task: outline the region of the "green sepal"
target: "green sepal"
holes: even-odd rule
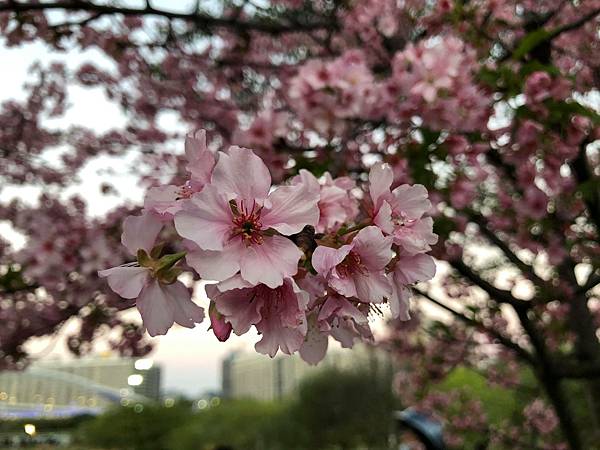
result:
[[[179,261],[186,256],[186,252],[178,252],[178,253],[166,255],[159,259],[156,264],[156,272],[167,270],[171,268]]]
[[[183,270],[179,268],[172,268],[168,269],[164,269],[157,272],[157,277],[161,283],[166,284],[173,284],[177,279],[182,272],[183,274]]]
[[[165,243],[160,243],[158,244],[152,248],[150,255],[152,259],[158,259],[160,256],[162,252],[165,245]]]
[[[138,262],[141,267],[152,267],[153,263],[152,259],[144,249],[138,249],[137,254],[137,258]]]

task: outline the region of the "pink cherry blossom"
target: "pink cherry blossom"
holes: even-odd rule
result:
[[[399,246],[408,254],[422,253],[430,250],[432,245],[437,242],[437,235],[433,233],[433,218],[423,216],[432,208],[427,196],[427,191],[423,185],[400,185],[392,191],[390,190],[393,180],[393,173],[391,168],[386,165],[377,164],[371,168],[369,175],[369,191],[373,206],[372,216],[374,224],[387,234],[393,236],[394,243]]]
[[[434,260],[431,256],[424,254],[419,254],[412,256],[403,256],[396,261],[392,276],[392,281],[393,292],[389,299],[390,310],[393,318],[399,318],[402,320],[410,320],[410,315],[409,311],[410,305],[411,290],[409,286],[415,283],[431,280],[435,276],[436,268]]]
[[[181,282],[177,281],[172,284],[163,284],[153,277],[150,269],[133,265],[126,265],[104,270],[98,273],[100,277],[107,278],[110,288],[124,298],[135,298],[137,307],[142,317],[143,322],[150,336],[165,335],[175,322],[184,327],[191,328],[204,319],[204,311],[192,301],[189,291]]]
[[[202,192],[194,195],[182,210],[175,217],[175,226],[181,236],[195,243],[200,248],[189,255],[188,262],[202,277],[222,281],[239,272],[244,280],[253,284],[263,283],[272,288],[280,286],[285,278],[296,274],[298,261],[303,254],[294,243],[280,235],[291,235],[299,232],[307,225],[316,225],[318,218],[318,193],[301,184],[280,187],[270,192],[270,175],[264,163],[250,150],[232,146],[227,153],[221,153],[210,183]]]
[[[306,323],[305,312],[308,301],[308,294],[300,290],[293,280],[286,278],[283,284],[273,289],[263,284],[252,286],[238,276],[219,284],[207,286],[207,294],[215,302],[216,308],[225,322],[230,324],[236,334],[240,335],[245,334],[253,324],[263,338],[254,346],[258,352],[274,357],[279,349],[286,354],[291,354],[297,351],[303,343],[306,332]]]
[[[177,212],[181,210],[184,202],[192,196],[195,192],[200,192],[203,188],[210,180],[215,163],[215,156],[207,147],[205,130],[200,130],[196,132],[188,134],[185,141],[185,155],[188,163],[185,168],[189,174],[189,178],[184,185],[180,186],[170,185],[160,186],[149,189],[144,202],[144,210],[153,213],[163,221],[169,222]]]
[[[386,238],[375,225],[361,229],[351,242],[338,248],[334,248],[322,246],[317,247],[312,256],[312,263],[317,273],[326,278],[329,285],[340,294],[349,297],[358,297],[361,301],[376,303],[381,302],[391,294],[391,285],[385,274],[385,268],[392,258],[391,245],[391,238]]]
[[[364,306],[356,306],[344,297],[334,293],[330,293],[323,297],[316,297],[309,306],[310,311],[307,315],[308,323],[306,338],[299,351],[301,358],[313,366],[323,359],[327,351],[329,338],[330,335],[346,348],[352,348],[357,339],[368,341],[372,339],[372,335],[368,323],[367,315],[364,311]]]
[[[319,221],[316,227],[316,231],[321,233],[335,231],[343,224],[348,222],[358,215],[358,204],[357,199],[353,197],[352,190],[356,187],[356,183],[348,177],[341,177],[333,179],[327,171],[320,181],[308,171],[302,169],[299,175],[292,180],[293,183],[305,183],[306,185],[319,192],[319,199],[318,203],[319,213]]]

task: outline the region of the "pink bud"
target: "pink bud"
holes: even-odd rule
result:
[[[225,321],[224,316],[219,313],[216,308],[214,302],[210,302],[209,315],[211,324],[211,328],[219,341],[223,342],[227,340],[231,334],[232,328],[231,324]]]

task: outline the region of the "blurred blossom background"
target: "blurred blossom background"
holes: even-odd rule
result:
[[[487,449],[600,450],[600,0],[343,0],[151,0],[0,0],[0,448],[179,449]],[[421,218],[401,217],[390,211],[402,233],[398,239],[417,256],[429,252],[435,259],[435,277],[427,282],[429,268],[417,265],[415,277],[403,280],[399,297],[410,304],[410,314],[375,305],[367,310],[369,335],[329,338],[328,353],[316,367],[282,351],[273,358],[256,352],[257,330],[219,342],[206,319],[192,330],[175,325],[165,336],[149,337],[133,301],[116,296],[96,272],[133,260],[120,243],[123,219],[141,211],[149,187],[185,182],[184,136],[205,128],[210,151],[237,145],[251,148],[267,164],[275,186],[307,169],[321,181],[321,217],[360,209],[375,222],[372,171],[381,162],[391,169],[390,187],[416,183],[426,187],[432,207]],[[193,301],[209,312],[206,282],[187,273],[179,277],[191,291]],[[432,220],[437,239],[422,224]],[[168,226],[163,235],[173,239],[175,232]]]

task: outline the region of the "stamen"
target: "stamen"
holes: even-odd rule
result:
[[[360,257],[355,251],[351,251],[337,267],[337,270],[339,274],[345,277],[348,277],[356,273],[366,274],[367,270],[366,266],[362,262]]]

